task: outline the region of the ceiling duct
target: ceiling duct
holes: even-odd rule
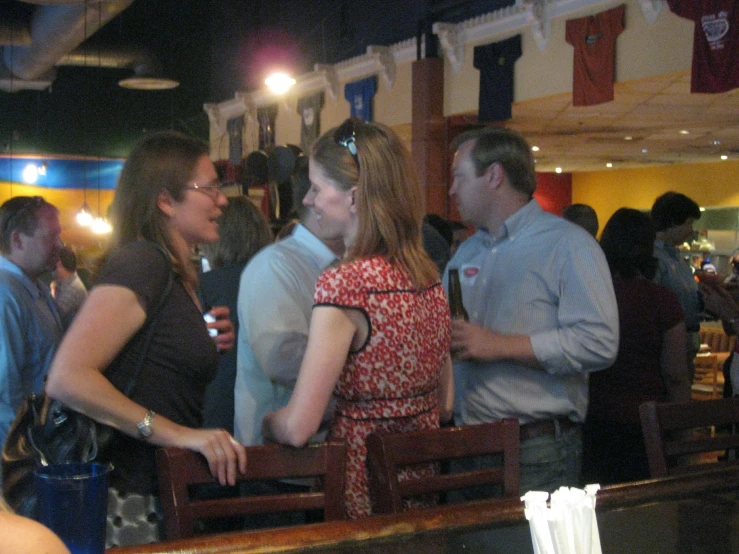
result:
[[[100,48],[88,46],[84,46],[61,58],[56,65],[61,66],[97,67],[112,69],[130,69],[134,70],[134,76],[119,80],[119,85],[125,88],[141,90],[161,90],[174,88],[180,85],[178,81],[162,76],[161,66],[157,58],[149,52],[136,47],[110,48]]]
[[[131,5],[133,0],[67,1],[59,2],[36,0],[33,4],[39,4],[32,10],[28,26],[31,41],[21,41],[22,32],[17,40],[13,26],[0,35],[11,39],[3,46],[2,65],[0,69],[0,88],[7,91],[45,88],[44,83],[50,84],[49,76],[53,80],[55,66],[67,55],[71,53],[104,25]],[[34,81],[41,81],[34,86]]]

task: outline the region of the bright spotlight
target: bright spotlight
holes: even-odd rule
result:
[[[105,219],[98,217],[93,220],[91,225],[91,229],[93,233],[98,234],[107,234],[112,231],[112,227]]]
[[[38,168],[35,164],[29,163],[24,169],[22,173],[22,178],[25,183],[30,184],[34,184],[37,182],[39,174]]]
[[[265,83],[272,92],[276,94],[284,94],[296,83],[295,79],[284,73],[274,73],[265,80]]]

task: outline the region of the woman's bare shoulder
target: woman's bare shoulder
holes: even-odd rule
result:
[[[69,554],[68,550],[57,536],[47,528],[33,520],[9,513],[0,512],[0,536],[4,537],[0,543],[0,554]]]

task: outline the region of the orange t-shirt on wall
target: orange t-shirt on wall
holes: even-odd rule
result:
[[[574,46],[573,91],[573,106],[592,105],[612,101],[614,97],[615,63],[615,42],[618,35],[624,30],[625,6],[621,5],[612,9],[593,15],[566,21],[566,42]]]

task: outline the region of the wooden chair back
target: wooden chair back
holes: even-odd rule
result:
[[[194,524],[197,520],[225,518],[241,515],[276,512],[303,511],[323,509],[325,521],[345,519],[344,490],[346,447],[343,442],[328,442],[297,449],[281,445],[247,446],[247,473],[238,477],[239,481],[321,477],[322,489],[312,492],[211,499],[200,499],[193,497],[192,490],[195,485],[211,484],[219,482],[211,475],[206,458],[196,452],[178,448],[163,448],[158,450],[156,456],[160,494],[167,538],[168,540],[193,536],[195,532]]]
[[[694,360],[695,373],[693,382],[691,386],[692,396],[693,400],[702,400],[716,398],[721,396],[723,390],[719,390],[719,373],[721,370],[717,354],[711,353],[705,354],[698,354]]]
[[[739,448],[739,435],[734,433],[734,426],[739,423],[739,397],[734,397],[677,403],[659,403],[652,401],[644,403],[640,406],[640,416],[651,477],[657,478],[703,470],[707,468],[707,462],[711,462],[710,468],[720,464],[731,464],[733,456],[728,456],[727,460],[722,460],[726,452]]]
[[[485,484],[499,484],[503,486],[504,496],[517,496],[519,492],[519,462],[520,452],[519,423],[517,419],[506,419],[500,422],[391,434],[370,434],[367,439],[367,460],[371,490],[375,499],[375,511],[379,513],[398,513],[403,511],[403,499],[414,496],[458,490]],[[439,474],[418,479],[399,481],[398,470],[404,466],[430,462],[439,462],[486,455],[503,454],[503,463],[500,467],[450,474]]]

